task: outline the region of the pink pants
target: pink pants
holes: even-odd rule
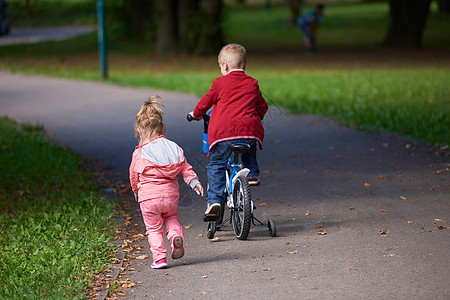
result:
[[[164,225],[166,229],[166,235],[170,242],[172,242],[173,238],[180,235],[183,239],[183,229],[179,222],[177,209],[179,197],[173,198],[165,198],[153,199],[140,202],[140,206],[147,232],[148,238],[154,262],[167,257],[167,251],[164,244],[163,233],[164,235],[162,226]]]

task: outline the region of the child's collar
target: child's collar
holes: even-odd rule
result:
[[[228,74],[230,74],[232,72],[236,71],[245,72],[245,70],[243,69],[233,69],[229,71]]]

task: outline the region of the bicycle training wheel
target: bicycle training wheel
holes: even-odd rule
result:
[[[251,207],[251,202],[250,191],[248,185],[247,178],[243,176],[239,176],[236,180],[234,184],[233,193],[233,210],[232,221],[234,232],[237,238],[241,240],[245,240],[249,234],[251,223],[252,216]]]

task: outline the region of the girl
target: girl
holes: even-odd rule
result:
[[[186,160],[182,149],[175,143],[169,140],[163,135],[165,128],[162,117],[163,113],[162,109],[163,105],[158,102],[160,96],[151,96],[142,106],[136,116],[135,133],[139,138],[139,144],[134,150],[130,167],[130,183],[136,199],[139,203],[145,224],[153,258],[152,269],[167,268],[167,253],[164,243],[162,225],[166,227],[166,233],[171,245],[171,255],[174,260],[180,258],[184,255],[183,238],[183,231],[178,219],[177,207],[179,198],[178,174],[182,174],[184,181],[200,195],[203,196],[204,192],[196,174]]]

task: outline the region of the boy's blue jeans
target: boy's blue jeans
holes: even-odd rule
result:
[[[249,144],[251,147],[250,151],[242,153],[242,161],[244,168],[248,168],[250,172],[247,177],[259,176],[260,173],[256,157],[257,140],[249,139],[239,139],[237,140],[233,140],[221,142],[217,144],[211,149],[210,156],[210,161],[207,167],[207,176],[209,185],[207,190],[209,203],[223,203],[225,199],[226,177],[225,172],[228,158],[230,154],[229,146],[233,143],[240,142]]]

